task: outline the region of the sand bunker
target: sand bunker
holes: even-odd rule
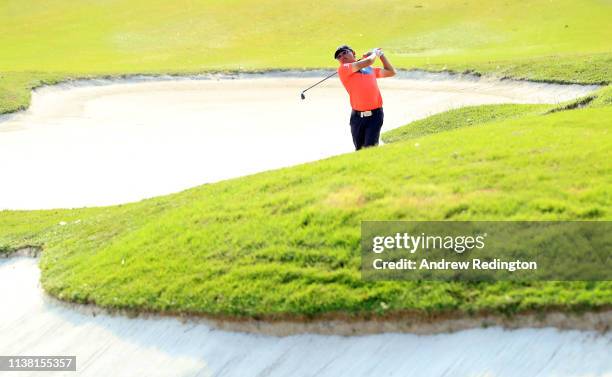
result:
[[[0,301],[6,310],[0,310],[0,355],[77,355],[77,376],[335,376],[373,376],[402,375],[425,376],[602,376],[612,374],[612,334],[548,329],[527,329],[507,331],[499,328],[479,329],[435,335],[387,334],[348,337],[305,334],[285,337],[278,337],[221,331],[202,324],[182,323],[175,319],[133,319],[103,315],[91,316],[67,308],[45,296],[38,283],[39,272],[35,258],[16,257],[0,261]],[[38,372],[19,372],[19,376],[39,376]]]
[[[40,88],[33,93],[32,106],[26,111],[5,117],[0,122],[0,169],[3,183],[0,187],[0,209],[38,209],[118,204],[178,191],[201,184],[319,159],[353,150],[350,134],[348,98],[337,77],[308,92],[306,101],[299,100],[300,92],[328,73],[317,72],[230,76],[202,76],[189,78],[139,77],[122,80],[91,80]],[[438,112],[467,105],[495,103],[554,103],[578,97],[597,88],[593,86],[539,84],[526,82],[485,80],[472,77],[420,73],[404,73],[398,78],[379,80],[385,104],[385,131]]]

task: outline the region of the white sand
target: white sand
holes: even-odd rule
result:
[[[80,82],[40,88],[33,93],[32,104],[29,110],[0,119],[0,209],[34,209],[107,205],[129,202],[178,191],[201,184],[319,159],[353,150],[348,122],[349,114],[348,97],[336,77],[309,91],[305,102],[299,99],[300,91],[325,76],[326,72],[269,74],[265,76],[245,75],[239,79],[186,79],[170,80],[162,78]],[[580,96],[596,88],[591,86],[537,84],[524,82],[483,80],[466,77],[458,78],[440,74],[407,73],[403,78],[379,80],[385,104],[385,131],[438,112],[462,106],[490,103],[555,103]]]
[[[319,77],[285,79],[273,74],[271,78],[247,78],[239,80],[133,80],[68,84],[36,90],[30,110],[0,120],[0,208],[23,209],[103,205],[126,202],[176,191],[204,183],[312,160],[352,151],[348,123],[348,100],[337,79],[307,93],[307,101],[299,101],[299,93]],[[423,336],[391,334],[351,337],[312,335],[276,337],[219,331],[202,324],[183,324],[174,319],[131,319],[101,315],[94,317],[66,308],[47,298],[38,285],[39,271],[33,258],[13,258],[0,261],[0,355],[77,355],[78,373],[45,372],[50,376],[383,376],[612,376],[612,335],[550,329],[505,331],[499,328],[471,330],[452,334]],[[496,82],[439,75],[412,74],[409,78],[381,81],[385,107],[385,131],[428,115],[463,105],[491,103],[554,103],[583,95],[595,87],[563,86],[514,82]],[[31,376],[41,373],[19,372],[2,375]]]
[[[68,309],[45,296],[38,285],[39,273],[35,258],[16,257],[0,261],[0,355],[77,355],[77,373],[29,372],[5,373],[1,375],[21,377],[45,375],[54,376],[231,376],[243,377],[256,376],[318,376],[349,377],[368,376],[510,376],[612,376],[612,334],[546,329],[529,329],[506,331],[499,328],[469,330],[451,334],[421,336],[406,334],[386,334],[350,337],[311,335],[276,337],[219,331],[202,324],[182,323],[174,319],[131,319],[104,315],[90,316]]]

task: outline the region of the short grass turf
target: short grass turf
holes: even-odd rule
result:
[[[424,1],[417,0],[361,1],[326,1],[313,6],[311,2],[262,0],[214,1],[109,0],[77,3],[68,0],[28,1],[5,0],[0,5],[0,46],[0,71],[37,71],[42,69],[55,72],[117,72],[216,69],[306,67],[333,66],[332,51],[338,44],[349,43],[361,51],[377,46],[384,47],[400,66],[471,64],[495,62],[505,66],[509,61],[544,58],[549,65],[551,56],[583,57],[612,52],[612,30],[609,21],[612,17],[612,4],[608,1],[533,0],[521,1],[489,0],[485,2],[444,0]]]
[[[468,126],[484,124],[494,121],[520,117],[529,114],[537,114],[549,111],[553,108],[549,105],[531,105],[503,104],[501,105],[491,105],[469,106],[430,116],[413,122],[409,125],[402,127],[383,133],[382,138],[385,143],[390,143],[411,138],[415,138],[464,127]]]
[[[353,2],[334,0],[314,4],[303,1],[240,0],[234,1],[169,1],[113,0],[76,2],[67,0],[29,1],[5,0],[0,5],[0,113],[13,111],[29,106],[29,89],[52,74],[65,79],[95,75],[116,75],[140,73],[191,73],[222,70],[247,70],[325,68],[336,67],[331,53],[338,45],[348,43],[360,52],[379,46],[384,48],[393,64],[400,69],[421,68],[432,70],[474,71],[488,74],[543,81],[594,83],[610,83],[612,76],[612,2],[597,0],[529,0],[523,1],[489,0],[485,2],[442,0],[389,0],[383,4],[373,0]]]
[[[341,313],[364,315],[414,311],[427,314],[484,312],[511,313],[532,310],[579,310],[609,307],[612,302],[612,282],[461,283],[457,282],[365,282],[360,278],[359,227],[361,219],[449,220],[610,219],[610,164],[612,107],[604,106],[498,120],[395,142],[385,146],[307,164],[202,186],[173,195],[120,206],[74,210],[7,212],[0,214],[0,247],[6,251],[25,245],[45,245],[41,263],[43,288],[64,300],[95,303],[112,308],[229,316],[254,316],[264,318]],[[456,117],[453,111],[446,113],[450,118]]]
[[[527,115],[540,115],[579,108],[588,106],[592,108],[612,105],[612,86],[607,86],[581,97],[554,105],[546,104],[501,104],[468,106],[437,114],[412,122],[408,125],[385,132],[380,136],[385,143],[392,143],[398,141],[434,134],[464,127],[481,125],[504,120],[523,117]]]

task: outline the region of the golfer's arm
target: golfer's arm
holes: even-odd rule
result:
[[[395,76],[396,72],[395,68],[394,68],[384,54],[381,57],[380,55],[380,59],[383,64],[382,77],[390,77]]]
[[[373,64],[376,58],[376,54],[372,54],[367,57],[351,64],[352,72],[356,72],[363,68],[364,68]]]

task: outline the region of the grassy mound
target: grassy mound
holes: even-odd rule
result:
[[[489,123],[495,121],[515,118],[530,114],[536,114],[541,113],[551,108],[551,105],[533,105],[511,104],[504,104],[500,105],[469,106],[430,116],[426,118],[412,122],[409,126],[400,127],[384,133],[381,137],[385,143],[390,143],[402,140],[419,137],[469,126]]]
[[[612,86],[605,86],[589,95],[555,105],[527,104],[512,104],[469,106],[430,116],[413,122],[408,125],[385,132],[381,136],[385,143],[390,143],[428,135],[469,126],[486,124],[496,121],[501,121],[529,115],[534,115],[569,110],[588,106],[592,108],[612,105]]]
[[[0,217],[0,248],[9,249],[28,244],[44,244],[46,249],[41,262],[43,287],[56,296],[79,302],[92,302],[109,307],[174,312],[267,317],[342,312],[355,314],[412,311],[430,313],[487,311],[504,313],[525,310],[559,308],[570,310],[608,306],[612,303],[612,282],[570,283],[468,283],[396,282],[368,283],[360,280],[359,227],[360,219],[610,219],[610,165],[606,159],[612,143],[608,134],[611,125],[612,107],[602,107],[526,116],[451,130],[316,162],[194,188],[181,193],[121,206],[64,211],[5,212]],[[454,119],[455,110],[444,114]]]

